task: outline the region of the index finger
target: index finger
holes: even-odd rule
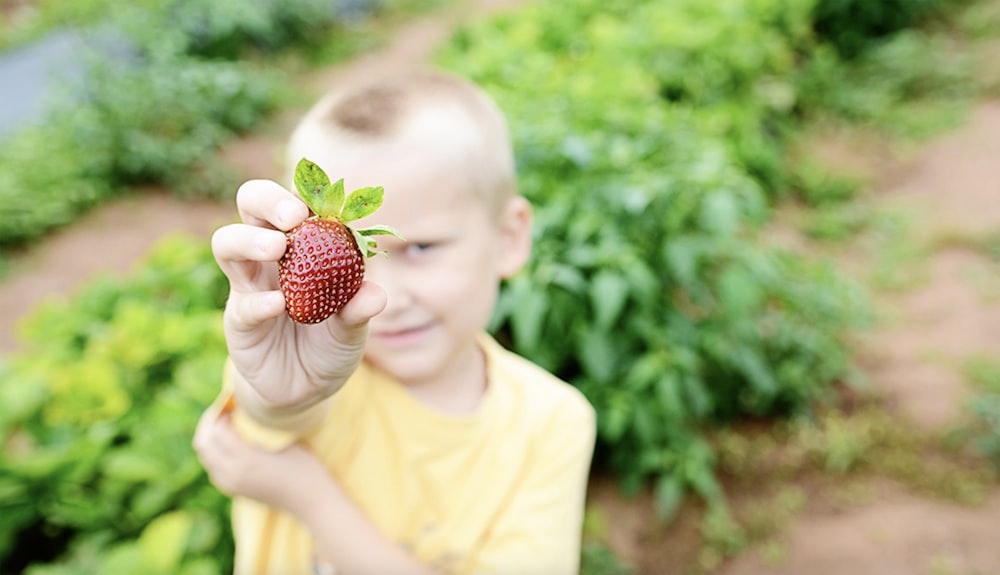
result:
[[[237,191],[236,200],[238,212],[242,221],[247,224],[287,231],[291,229],[306,219],[309,215],[309,210],[305,203],[296,195],[272,180],[255,179],[244,182]]]

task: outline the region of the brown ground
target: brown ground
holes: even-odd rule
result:
[[[971,390],[959,372],[963,362],[980,355],[995,358],[1000,350],[1000,280],[997,264],[961,245],[966,241],[996,235],[1000,230],[1000,102],[987,102],[976,108],[964,126],[932,141],[908,157],[874,165],[875,195],[871,207],[905,214],[914,225],[911,241],[929,251],[920,260],[914,284],[879,296],[878,305],[886,319],[867,339],[866,371],[873,386],[887,397],[886,407],[929,427],[945,429],[959,418]],[[776,567],[751,554],[735,561],[720,572],[724,575],[863,575],[1000,575],[1000,489],[996,489],[982,504],[973,507],[920,497],[889,481],[875,485],[876,496],[864,504],[834,512],[805,509],[790,531],[785,560]]]
[[[887,396],[887,407],[932,428],[954,424],[969,390],[958,369],[963,361],[976,354],[996,356],[1000,349],[1000,285],[996,265],[962,246],[965,241],[1000,232],[1000,101],[980,104],[965,125],[903,156],[877,143],[831,135],[819,148],[829,160],[867,175],[875,191],[871,208],[907,214],[915,229],[910,240],[928,250],[912,273],[911,284],[879,297],[886,320],[865,339],[863,350],[865,368],[873,386]],[[892,481],[875,478],[868,487],[871,495],[853,505],[828,506],[808,501],[788,529],[781,560],[775,564],[753,551],[727,563],[719,572],[724,575],[1000,575],[1000,488],[978,506],[965,506],[917,495]],[[181,232],[208,241],[213,229],[236,218],[230,201],[185,203],[151,191],[105,206],[31,248],[0,283],[0,354],[15,350],[14,326],[27,310],[44,298],[63,298],[98,273],[123,273],[163,234]],[[647,574],[676,574],[682,571],[673,558],[690,560],[698,538],[692,528],[654,528],[648,496],[625,501],[608,481],[594,480],[591,491],[593,504],[601,508],[609,521],[609,545]],[[518,0],[482,0],[471,3],[471,10],[423,18],[403,28],[389,48],[308,78],[307,85],[318,93],[327,83],[345,75],[390,72],[423,63],[457,18],[501,8]],[[276,127],[263,135],[246,138],[228,146],[223,155],[247,177],[279,178],[281,141],[295,113],[276,120]],[[851,257],[852,270],[871,266],[874,254],[863,251]],[[690,526],[693,509],[685,508],[676,524]]]

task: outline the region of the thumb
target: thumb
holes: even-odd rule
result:
[[[364,325],[383,310],[387,303],[387,295],[384,289],[377,284],[365,281],[352,299],[339,311],[339,319],[345,327],[359,327]]]

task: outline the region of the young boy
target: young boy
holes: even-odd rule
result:
[[[569,574],[577,572],[586,484],[595,440],[595,413],[579,391],[503,348],[485,333],[502,279],[517,273],[530,255],[531,207],[516,191],[514,164],[505,120],[496,105],[472,83],[440,72],[427,71],[331,94],[309,112],[291,137],[289,155],[292,165],[305,156],[352,189],[378,184],[386,188],[383,207],[357,226],[377,223],[392,226],[406,239],[378,238],[388,256],[368,260],[364,286],[340,313],[317,325],[297,325],[286,316],[275,265],[285,250],[284,233],[308,217],[308,208],[292,193],[272,181],[248,181],[236,194],[242,223],[222,227],[213,237],[213,253],[232,286],[223,321],[230,355],[223,392],[199,423],[193,444],[218,488],[232,495],[237,574],[364,573],[400,575],[411,573]]]

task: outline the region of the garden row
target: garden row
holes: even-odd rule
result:
[[[5,248],[23,245],[72,220],[91,207],[143,184],[165,185],[178,194],[211,194],[228,187],[220,183],[227,176],[215,160],[214,150],[225,141],[256,126],[271,111],[295,96],[287,86],[289,75],[274,63],[290,52],[331,59],[358,45],[345,23],[375,11],[385,2],[378,0],[238,0],[178,2],[171,0],[151,0],[139,3],[75,2],[71,4],[39,1],[39,16],[5,30],[10,50],[18,46],[15,31],[37,35],[50,31],[64,31],[69,21],[77,50],[72,59],[79,68],[50,79],[48,93],[33,96],[45,100],[43,117],[22,126],[0,142],[0,255]]]
[[[835,389],[855,377],[847,339],[867,318],[864,294],[829,266],[768,247],[759,237],[775,201],[793,196],[817,204],[847,197],[853,185],[786,158],[801,121],[837,103],[828,78],[845,76],[841,59],[883,53],[869,41],[957,3],[923,1],[875,3],[767,0],[676,1],[570,0],[533,5],[459,31],[439,56],[440,65],[472,77],[497,98],[511,120],[523,193],[536,204],[536,251],[529,269],[506,284],[491,329],[502,341],[582,389],[600,415],[596,467],[611,471],[633,490],[652,484],[661,516],[668,519],[688,493],[698,493],[714,510],[725,510],[707,431],[740,419],[791,417],[836,399]],[[225,353],[220,312],[228,288],[205,246],[174,238],[157,249],[133,277],[96,282],[71,301],[38,310],[27,325],[25,352],[0,364],[0,431],[5,447],[0,463],[0,564],[36,575],[91,573],[218,573],[230,570],[232,547],[224,498],[209,485],[189,446],[197,416],[215,394]],[[182,157],[202,157],[215,140],[205,136],[198,154],[187,155],[150,146],[171,158],[138,161],[154,172]],[[189,132],[195,123],[162,124],[165,141]],[[197,109],[219,123],[238,107]],[[184,99],[162,101],[158,118]],[[229,94],[251,94],[235,81]],[[867,94],[864,83],[853,82],[851,90]],[[265,108],[247,104],[249,116]],[[51,178],[48,168],[32,177]]]

